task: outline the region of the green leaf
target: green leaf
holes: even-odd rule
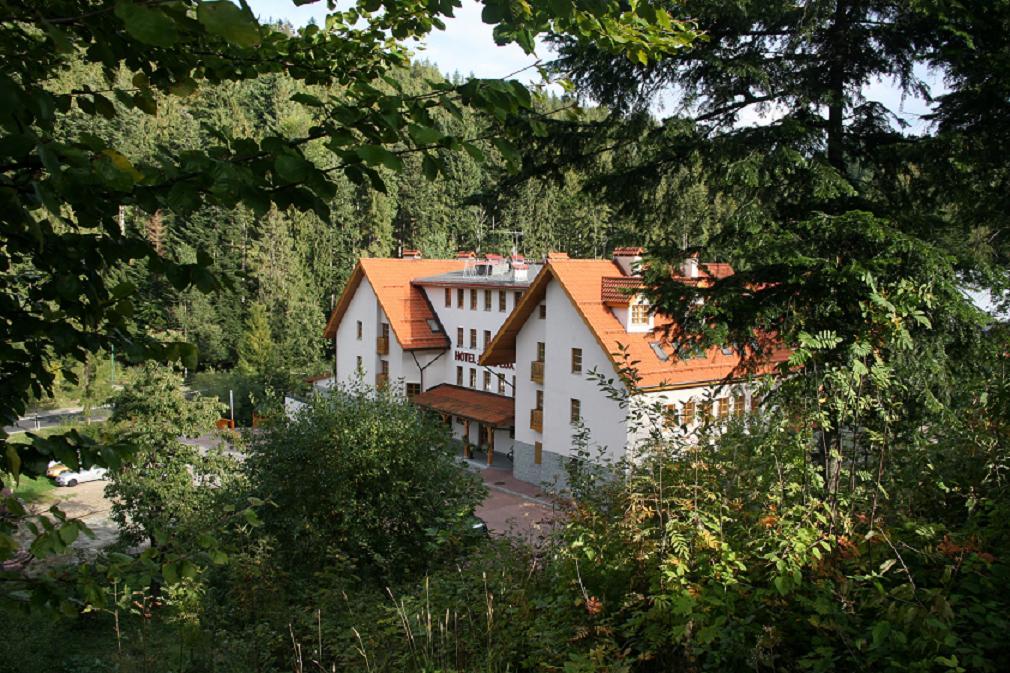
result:
[[[219,35],[232,44],[247,48],[259,45],[261,40],[259,25],[250,11],[239,7],[228,0],[206,0],[197,7],[197,18],[204,26],[208,32]]]
[[[443,138],[443,134],[436,129],[415,124],[411,124],[408,128],[408,133],[416,145],[423,146],[435,143]]]
[[[356,149],[356,153],[362,160],[371,165],[382,165],[394,171],[400,171],[403,167],[403,163],[400,158],[388,150],[381,146],[375,145],[364,145]]]
[[[136,4],[127,0],[120,0],[116,5],[114,12],[116,16],[122,20],[128,33],[140,42],[161,47],[170,47],[178,41],[178,33],[175,22],[166,14],[157,7],[149,7]]]
[[[274,164],[275,171],[280,178],[288,182],[296,183],[305,181],[312,173],[314,167],[310,162],[303,158],[293,154],[282,154],[276,157]]]
[[[439,167],[437,161],[431,156],[426,154],[422,161],[422,171],[425,177],[430,181],[434,180],[438,177]]]

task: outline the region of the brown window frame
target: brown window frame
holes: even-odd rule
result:
[[[686,401],[682,405],[682,413],[681,417],[684,425],[688,427],[692,426],[695,423],[697,414],[697,404],[695,400],[691,399]]]
[[[581,400],[574,398],[570,398],[570,425],[578,425],[581,421]]]
[[[445,307],[452,307],[452,293],[451,288],[444,288],[444,303]]]
[[[544,398],[542,390],[536,390],[535,399],[535,409],[543,411],[543,406]]]
[[[356,340],[362,340],[363,328],[362,321],[358,320],[360,321],[356,321]]]
[[[545,362],[546,349],[545,342],[537,342],[537,362]]]
[[[457,347],[461,348],[465,347],[465,333],[464,328],[461,326],[457,328]]]
[[[470,288],[470,310],[477,310],[477,290],[474,288]]]
[[[546,319],[546,309],[547,311],[546,303],[540,303],[538,310],[538,319]]]
[[[505,290],[499,290],[498,294],[499,306],[499,312],[506,312],[507,295]]]
[[[504,374],[499,373],[497,374],[498,386],[498,394],[502,395],[506,395],[506,383]]]
[[[461,309],[465,309],[465,296],[463,288],[457,288],[457,308]]]
[[[483,330],[483,346],[485,350],[486,350],[491,341],[491,334],[490,330]]]
[[[485,369],[483,373],[483,390],[490,393],[491,387],[491,372]]]
[[[718,407],[717,412],[718,419],[722,422],[729,420],[729,396],[725,396],[717,399]]]
[[[738,418],[742,418],[746,412],[746,399],[745,394],[739,393],[734,396],[734,417]]]
[[[470,385],[469,387],[476,390],[477,388],[477,375],[476,377],[477,372],[476,368],[470,368],[469,381]]]
[[[420,394],[420,383],[405,383],[405,395],[408,400]]]
[[[464,384],[464,375],[463,370],[465,369],[461,366],[456,366],[456,385],[462,387]]]
[[[484,290],[484,311],[491,311],[492,305],[491,290]]]
[[[523,292],[521,291],[514,291],[514,307],[518,305],[520,302],[523,296]]]
[[[576,374],[582,374],[582,349],[573,347],[571,350],[571,373]]]
[[[534,464],[538,465],[542,464],[542,458],[543,446],[541,441],[535,441],[534,446]]]
[[[469,334],[470,337],[469,342],[469,348],[474,350],[478,348],[477,343],[477,331],[475,328],[471,328]]]

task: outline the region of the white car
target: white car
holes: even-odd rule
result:
[[[93,467],[85,470],[63,472],[56,476],[55,480],[56,486],[72,487],[82,483],[105,479],[107,475],[107,469],[102,467]]]

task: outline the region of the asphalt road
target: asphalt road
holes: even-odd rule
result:
[[[40,429],[55,427],[62,425],[92,421],[105,421],[111,414],[111,408],[94,408],[88,418],[80,408],[54,410],[41,412],[20,418],[14,425],[5,426],[4,430],[9,434],[24,431],[36,431]]]

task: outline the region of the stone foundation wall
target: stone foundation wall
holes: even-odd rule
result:
[[[516,479],[540,486],[552,491],[559,491],[567,488],[567,473],[564,466],[566,458],[556,453],[543,448],[542,455],[542,461],[539,465],[535,463],[535,450],[533,446],[517,440],[514,444],[513,465],[513,475]]]

